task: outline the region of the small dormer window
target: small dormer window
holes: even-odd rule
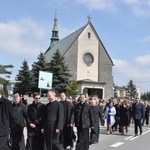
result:
[[[88,38],[91,38],[91,34],[92,33],[88,32]]]

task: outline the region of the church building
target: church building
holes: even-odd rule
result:
[[[62,56],[64,56],[66,62],[70,71],[71,76],[71,80],[73,80],[77,81],[78,87],[78,91],[79,91],[84,94],[88,97],[92,96],[101,98],[102,99],[109,99],[114,96],[114,87],[112,68],[114,64],[103,44],[93,25],[92,26],[90,15],[88,18],[88,23],[66,37],[60,40],[59,39],[58,29],[57,22],[58,21],[56,15],[55,16],[54,21],[54,25],[52,31],[52,35],[50,45],[45,53],[46,61],[50,62],[56,50],[59,50]]]

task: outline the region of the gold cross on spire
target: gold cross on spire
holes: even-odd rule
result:
[[[91,22],[92,17],[90,15],[86,18],[88,18],[88,22]]]

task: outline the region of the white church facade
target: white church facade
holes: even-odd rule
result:
[[[90,18],[86,25],[77,30],[66,37],[60,40],[59,41],[58,33],[57,20],[56,15],[54,21],[54,26],[52,32],[51,42],[49,47],[45,53],[46,61],[50,62],[53,55],[56,51],[57,50],[59,50],[62,56],[64,56],[66,62],[70,71],[71,76],[71,80],[73,80],[77,81],[78,85],[78,90],[82,93],[88,96],[94,96],[98,97],[102,99],[108,99],[112,97],[114,97],[114,89],[113,85],[114,85],[112,69],[114,64],[102,42],[95,29],[90,20]]]

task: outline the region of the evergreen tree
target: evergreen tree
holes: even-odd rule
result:
[[[37,56],[38,61],[33,63],[32,66],[31,74],[32,78],[31,80],[32,90],[31,88],[32,93],[36,92],[34,91],[39,92],[38,85],[39,75],[39,71],[49,71],[50,67],[49,69],[49,64],[47,63],[46,62],[44,54],[41,52],[38,57]]]
[[[132,80],[131,79],[128,83],[126,90],[127,96],[127,97],[131,98],[130,99],[138,97],[137,96],[137,92],[135,83],[134,85]]]
[[[14,89],[14,93],[25,94],[30,94],[31,92],[31,83],[30,85],[31,79],[31,75],[30,77],[31,71],[30,73],[28,62],[25,60],[24,60],[21,67],[21,70],[19,70],[19,74],[17,74],[16,79],[16,81],[19,81],[15,84]]]
[[[1,75],[5,74],[7,78],[10,78],[10,76],[12,72],[7,70],[8,68],[12,68],[15,66],[11,65],[0,65],[0,74],[3,74]],[[0,84],[8,84],[9,83],[7,79],[0,77]]]
[[[66,94],[69,95],[74,95],[79,93],[78,90],[78,86],[76,81],[72,81],[70,85],[67,86],[67,89]]]
[[[0,74],[3,75],[4,73],[6,78],[1,77],[0,78],[0,84],[4,85],[3,86],[4,94],[7,95],[8,95],[7,86],[8,84],[9,86],[9,80],[7,78],[10,78],[10,76],[12,72],[7,70],[7,69],[15,67],[12,65],[0,65]]]
[[[53,74],[53,81],[52,85],[54,90],[55,90],[57,94],[62,91],[66,92],[67,86],[69,84],[69,80],[70,76],[71,76],[69,72],[68,67],[65,62],[64,59],[63,55],[62,57],[59,51],[58,49],[54,54],[50,63],[50,70]]]
[[[150,101],[150,92],[146,92],[141,95],[141,99]]]

